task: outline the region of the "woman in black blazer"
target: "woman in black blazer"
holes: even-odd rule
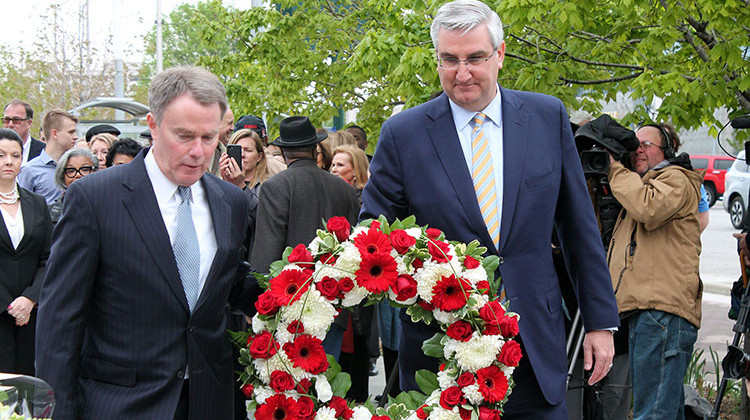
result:
[[[52,226],[45,199],[17,186],[16,177],[20,170],[23,144],[20,138],[14,131],[7,129],[0,129],[0,372],[34,375],[34,346],[36,306],[42,284],[50,248]]]

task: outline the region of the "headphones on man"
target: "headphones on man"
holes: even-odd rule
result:
[[[639,129],[645,127],[652,127],[656,128],[660,131],[663,145],[661,148],[666,159],[670,159],[675,157],[674,145],[672,138],[667,130],[659,124],[653,123],[644,124],[639,127]]]

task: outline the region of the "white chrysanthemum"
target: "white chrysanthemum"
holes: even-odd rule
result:
[[[453,369],[446,369],[437,373],[437,377],[440,389],[446,389],[457,384],[454,377],[455,373]]]
[[[259,314],[256,313],[253,317],[252,320],[252,329],[254,334],[259,334],[262,332],[267,330],[267,323],[259,318]]]
[[[264,387],[260,386],[254,388],[253,393],[255,401],[259,404],[264,404],[266,399],[276,394],[274,390],[269,387]]]
[[[476,302],[475,309],[478,310],[485,306],[489,301],[489,299],[490,299],[488,295],[484,295],[477,293],[472,293],[471,296],[475,298]]]
[[[332,265],[326,264],[320,261],[317,261],[315,267],[315,282],[321,281],[324,277],[330,277],[339,280],[344,277],[350,276],[349,274],[339,269]]]
[[[304,327],[305,333],[312,335],[322,340],[325,336],[330,325],[333,321],[337,311],[316,289],[310,288],[308,292],[290,305],[281,309],[281,318],[284,323],[288,324],[295,320],[300,320]]]
[[[372,416],[373,416],[369,409],[363,406],[358,406],[354,408],[353,409],[353,413],[351,419],[352,420],[371,420]]]
[[[450,265],[442,263],[437,263],[429,260],[424,263],[422,268],[416,271],[414,277],[418,284],[417,290],[420,297],[427,302],[431,302],[434,294],[433,289],[437,282],[444,276],[449,276],[455,274]]]
[[[420,238],[422,235],[422,229],[417,227],[415,227],[411,228],[405,229],[405,232],[416,240]]]
[[[317,395],[320,402],[325,403],[331,400],[333,395],[332,390],[330,384],[327,379],[324,375],[318,375],[315,381],[315,390]]]
[[[444,324],[451,324],[458,320],[459,318],[451,312],[446,312],[439,309],[434,309],[433,314],[436,320]]]
[[[367,289],[359,286],[355,284],[354,288],[349,292],[345,294],[342,300],[341,305],[344,307],[350,307],[354,306],[358,304],[367,297],[370,293]]]
[[[280,345],[294,341],[295,335],[288,330],[289,323],[281,321],[277,326],[274,336],[277,341]]]
[[[452,345],[450,350],[455,352],[455,359],[459,367],[470,372],[475,372],[479,369],[486,367],[493,363],[503,343],[501,337],[497,335],[480,335],[475,331],[468,342],[460,342],[454,349]],[[445,347],[443,353],[447,354]]]
[[[283,267],[282,271],[295,270],[299,271],[303,271],[303,267],[300,266],[295,263],[290,263],[292,264],[288,264]],[[307,266],[305,267],[309,268],[311,267]]]
[[[312,240],[308,246],[308,248],[310,251],[312,255],[316,255],[320,253],[321,246],[323,246],[323,240],[319,237],[316,235],[314,239]]]
[[[482,403],[484,399],[479,389],[479,385],[475,382],[474,384],[462,388],[462,390],[464,395],[470,403],[474,405],[478,405]]]
[[[352,243],[349,242],[342,244],[343,250],[339,256],[334,267],[339,270],[338,277],[354,277],[354,274],[359,268],[361,260],[361,256],[359,250]]]
[[[507,378],[511,378],[513,373],[515,369],[515,367],[506,366],[502,364],[500,364],[501,369]]]
[[[404,257],[398,254],[394,255],[395,251],[393,251],[391,255],[393,256],[397,264],[397,270],[399,274],[413,274],[413,267],[407,266],[407,265],[404,260]]]
[[[462,277],[469,281],[474,285],[481,281],[487,281],[487,274],[485,269],[480,265],[477,268],[465,270],[462,274]]]
[[[430,420],[461,420],[461,416],[457,407],[453,407],[451,410],[447,410],[438,405],[434,407],[428,418]]]
[[[334,409],[326,407],[322,407],[317,410],[314,420],[336,420],[336,413]]]
[[[369,227],[363,226],[357,226],[353,228],[351,233],[348,240],[352,241],[360,234],[369,230]]]

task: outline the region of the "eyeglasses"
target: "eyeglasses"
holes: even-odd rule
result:
[[[663,149],[662,146],[660,146],[650,141],[643,141],[641,142],[640,143],[640,148],[647,149],[654,146],[660,148],[658,149]]]
[[[461,63],[464,63],[469,70],[477,69],[489,60],[493,55],[486,57],[474,57],[466,59],[449,58],[445,58],[437,57],[438,62],[440,67],[444,69],[450,70],[454,70],[458,69]]]
[[[26,118],[16,117],[12,118],[8,117],[4,117],[2,120],[5,125],[7,125],[11,123],[11,122],[17,125],[21,123],[22,122],[30,120],[30,118]]]
[[[64,172],[65,176],[72,178],[79,174],[83,176],[87,175],[91,173],[95,170],[93,166],[84,166],[80,168],[74,168],[72,167],[68,168],[64,168],[63,172]]]

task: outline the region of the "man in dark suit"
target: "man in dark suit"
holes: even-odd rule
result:
[[[558,98],[500,88],[496,80],[504,58],[505,47],[499,16],[477,0],[458,0],[440,7],[431,30],[444,95],[396,115],[385,122],[371,168],[371,177],[363,193],[362,219],[383,214],[390,220],[414,214],[419,224],[442,229],[449,239],[467,242],[477,239],[493,254],[499,256],[499,271],[511,310],[520,314],[520,335],[525,357],[513,375],[516,385],[506,407],[504,418],[567,419],[565,403],[566,355],[561,292],[553,264],[550,244],[553,228],[557,231],[577,294],[587,334],[584,345],[586,370],[593,368],[590,383],[598,381],[608,372],[614,351],[611,330],[620,325],[603,249],[565,109]],[[437,369],[437,361],[414,351],[437,330],[410,322],[402,311],[403,328],[400,345],[401,389],[416,389],[414,374],[417,369]]]
[[[12,129],[18,133],[23,142],[23,154],[22,165],[24,165],[30,160],[38,156],[45,147],[45,143],[31,137],[30,130],[33,120],[34,111],[30,104],[24,101],[15,98],[4,107],[3,127]]]
[[[153,147],[127,165],[117,166],[77,181],[67,190],[63,215],[55,231],[48,269],[41,295],[37,341],[37,374],[52,385],[58,400],[54,419],[107,418],[148,419],[232,419],[233,391],[231,349],[225,331],[227,302],[248,313],[257,294],[241,266],[242,247],[247,221],[247,200],[239,189],[205,172],[218,140],[220,122],[228,104],[223,86],[215,76],[200,68],[186,67],[170,69],[155,76],[149,91],[150,112],[147,118],[153,137]]]

